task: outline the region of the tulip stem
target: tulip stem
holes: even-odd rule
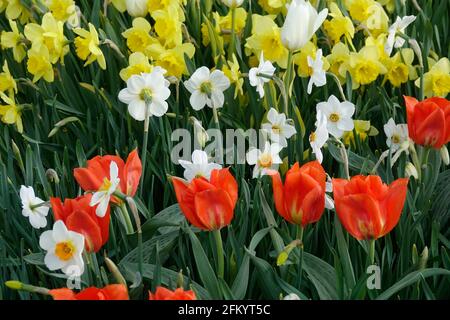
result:
[[[231,9],[231,37],[230,41],[228,54],[229,56],[229,60],[232,61],[233,53],[234,55],[235,45],[235,32],[236,14],[236,9],[237,8],[233,7]]]
[[[374,264],[375,252],[375,239],[371,239],[370,241],[369,239],[369,261],[370,265],[372,265]]]
[[[304,248],[303,241],[304,229],[302,225],[299,225],[297,231],[297,239],[299,242],[299,257],[298,276],[298,288],[300,288],[301,284],[302,276],[303,262],[303,258]]]
[[[224,277],[224,261],[223,244],[220,229],[213,231],[214,238],[216,243],[217,263],[217,273],[218,277],[223,279]]]

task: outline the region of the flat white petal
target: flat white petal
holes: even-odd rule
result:
[[[150,106],[150,113],[155,116],[158,117],[160,117],[164,115],[168,110],[168,104],[166,101],[162,100],[153,100]]]
[[[206,152],[201,150],[194,150],[194,151],[192,154],[192,163],[197,164],[207,164],[208,162],[208,156]]]
[[[221,91],[224,91],[230,87],[230,80],[226,77],[222,71],[218,70],[214,70],[211,74],[210,79],[214,89],[217,89]]]
[[[138,121],[143,121],[145,120],[146,110],[146,105],[144,101],[140,100],[133,100],[128,106],[128,111],[132,118],[133,118]]]
[[[53,231],[51,230],[47,230],[49,231],[45,231],[40,235],[39,242],[39,246],[44,250],[48,251],[55,246],[55,241],[53,237]]]
[[[105,216],[106,214],[109,203],[110,198],[108,197],[104,197],[100,202],[97,207],[96,210],[96,215],[101,218]]]
[[[261,151],[258,149],[254,148],[247,152],[246,157],[247,163],[250,165],[255,165],[258,161],[259,158],[261,154]]]
[[[59,259],[53,252],[49,251],[45,256],[44,258],[44,262],[48,269],[51,271],[57,270],[62,268],[65,264],[65,262]]]
[[[222,91],[218,90],[213,90],[211,95],[212,105],[215,108],[220,108],[223,106],[224,102],[224,95]]]
[[[197,90],[193,92],[190,98],[190,103],[193,109],[197,111],[203,109],[207,102],[207,95],[200,92],[200,91]]]

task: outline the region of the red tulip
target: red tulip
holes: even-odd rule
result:
[[[218,230],[230,223],[234,214],[234,210],[238,196],[238,187],[235,179],[227,169],[213,170],[209,181],[202,177],[194,179],[189,183],[180,178],[174,177],[172,180],[178,202],[182,211],[189,222],[200,229],[207,230]]]
[[[196,300],[196,296],[194,292],[192,290],[188,290],[186,291],[181,288],[178,288],[174,291],[172,291],[163,287],[157,287],[155,294],[149,293],[149,300]]]
[[[379,176],[363,176],[359,175],[351,178],[351,180],[341,179],[333,179],[332,183],[336,212],[341,222],[348,232],[354,237],[359,240],[372,240],[382,237],[391,231],[397,224],[400,218],[406,197],[407,191],[408,179],[404,178],[396,180],[389,185],[383,183]]]
[[[439,149],[450,141],[450,101],[446,99],[437,97],[425,99],[421,102],[412,97],[404,96],[406,106],[408,127],[409,135],[412,140],[419,145],[428,146]]]
[[[67,288],[55,289],[48,291],[54,300],[129,300],[128,293],[126,286],[121,284],[112,284],[114,285],[109,285],[103,288],[90,287],[77,293]]]
[[[320,219],[325,207],[325,194],[326,174],[321,164],[317,161],[312,161],[300,167],[296,162],[291,169],[287,172],[284,185],[278,172],[271,174],[272,178],[275,204],[278,213],[285,219],[291,223],[305,226],[311,223],[316,222]]]
[[[142,172],[142,164],[136,149],[135,149],[128,156],[126,163],[119,157],[110,155],[104,156],[97,156],[92,159],[87,161],[87,168],[78,168],[74,169],[74,176],[81,188],[86,191],[96,191],[100,189],[104,182],[105,178],[110,179],[110,163],[113,161],[118,165],[120,182],[118,189],[119,191],[129,196],[134,196],[137,190]],[[115,202],[119,202],[117,199],[113,198]]]
[[[97,252],[107,241],[109,237],[109,233],[110,211],[108,206],[106,214],[102,219],[96,215],[96,207],[91,207],[90,203],[92,196],[90,193],[75,199],[65,199],[64,205],[59,198],[51,198],[50,201],[54,215],[55,221],[62,220],[69,230],[83,234],[85,238],[85,247],[87,251],[92,252],[92,251]]]

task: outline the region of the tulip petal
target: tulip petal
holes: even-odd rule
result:
[[[119,284],[113,284],[111,285],[105,286],[102,290],[106,296],[108,300],[129,300],[128,291],[125,285]]]
[[[197,217],[208,230],[215,230],[220,229],[230,223],[234,214],[233,209],[233,204],[227,192],[221,189],[216,189],[212,190],[206,190],[195,194],[195,209]]]
[[[408,179],[405,178],[394,181],[389,187],[389,190],[385,199],[383,203],[383,211],[385,222],[381,236],[383,236],[390,232],[397,224],[400,218],[404,205],[406,199],[408,183]]]
[[[284,193],[284,189],[283,184],[281,180],[280,174],[277,172],[274,174],[270,174],[272,178],[272,185],[274,197],[275,206],[278,213],[285,219],[291,223],[294,223],[291,218],[289,214],[287,213],[285,205]]]
[[[236,181],[232,174],[230,173],[228,168],[223,168],[225,169],[213,170],[211,173],[210,183],[216,187],[216,188],[221,189],[227,192],[231,200],[234,209],[236,203],[238,198],[238,186]]]
[[[126,163],[124,167],[124,178],[121,182],[122,189],[127,195],[131,196],[135,195],[138,188],[142,172],[142,164],[138,154],[137,149],[134,149],[129,155],[127,159]]]
[[[56,300],[76,300],[75,297],[75,293],[70,289],[66,288],[62,288],[60,289],[53,289],[49,291],[49,293],[55,301]]]
[[[84,211],[74,211],[66,220],[66,225],[69,230],[77,232],[81,234],[85,237],[85,246],[87,251],[92,252],[92,251],[97,252],[101,247],[103,243],[100,227],[98,226],[96,222],[89,214]]]

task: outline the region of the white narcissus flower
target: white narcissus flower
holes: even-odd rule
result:
[[[201,150],[195,150],[192,154],[192,162],[184,160],[179,160],[179,164],[184,168],[184,176],[186,180],[191,181],[195,178],[202,177],[206,178],[208,180],[210,179],[211,173],[214,169],[220,170],[223,167],[219,164],[213,163],[208,163],[208,156],[206,152]]]
[[[227,7],[231,8],[235,8],[241,6],[243,2],[243,0],[222,0],[222,1]]]
[[[354,128],[354,123],[352,117],[355,111],[355,107],[353,103],[347,101],[341,102],[333,95],[331,95],[327,102],[322,102],[317,105],[317,110],[322,111],[325,115],[327,119],[327,126],[328,132],[338,139],[347,131],[352,131]]]
[[[115,161],[111,161],[110,166],[110,178],[105,178],[102,185],[98,191],[94,193],[92,197],[90,202],[90,206],[93,207],[98,204],[96,211],[96,215],[99,217],[104,217],[106,213],[110,200],[111,196],[116,190],[120,182],[120,178],[118,177],[118,173],[119,169]]]
[[[325,114],[320,110],[318,110],[317,113],[316,130],[310,134],[309,141],[312,149],[312,153],[315,154],[316,158],[321,164],[323,160],[323,155],[321,149],[327,141],[329,137],[329,133],[327,127],[327,118]]]
[[[126,0],[126,8],[128,13],[133,17],[144,17],[147,15],[148,11],[148,0]]]
[[[325,86],[326,82],[326,74],[324,69],[323,68],[322,53],[322,49],[320,49],[316,52],[316,56],[315,60],[313,59],[309,56],[307,58],[308,66],[312,68],[313,71],[309,81],[307,89],[307,93],[309,94],[311,93],[313,84],[317,87]]]
[[[207,67],[204,66],[197,69],[188,80],[184,82],[184,85],[191,94],[190,103],[193,109],[197,111],[203,109],[205,105],[212,108],[221,108],[224,103],[224,96],[223,92],[230,87],[230,82],[223,72],[219,70],[210,71]]]
[[[299,50],[309,41],[325,20],[328,14],[328,9],[323,9],[319,14],[309,1],[301,0],[293,0],[288,7],[288,12],[284,23],[281,30],[281,39],[284,46],[291,51],[295,51]]]
[[[276,69],[275,68],[270,61],[265,61],[262,50],[258,67],[254,67],[249,70],[249,79],[251,86],[255,87],[261,98],[263,98],[265,93],[264,90],[264,84],[270,81],[272,76],[273,76]]]
[[[85,242],[84,236],[81,234],[73,231],[69,231],[62,220],[58,220],[53,226],[53,229],[43,232],[40,237],[39,242],[40,247],[47,252],[44,259],[45,264],[49,270],[53,271],[61,269],[65,274],[73,276],[81,276],[84,271],[84,263],[82,258]]]
[[[282,163],[282,159],[280,158],[279,153],[282,149],[280,145],[276,143],[271,144],[266,141],[263,151],[256,148],[252,148],[246,155],[246,160],[249,165],[255,165],[253,172],[253,178],[257,178],[259,176],[268,174],[270,170],[274,170],[278,169],[278,165]]]
[[[299,296],[298,295],[294,293],[291,293],[287,295],[282,299],[285,300],[301,300]]]
[[[284,113],[279,113],[272,107],[267,114],[267,119],[270,123],[265,123],[261,125],[262,130],[268,134],[271,141],[278,143],[282,147],[287,147],[287,140],[295,134],[296,130],[294,126],[289,124]]]
[[[168,105],[166,101],[169,97],[171,93],[169,87],[170,84],[168,80],[164,78],[165,70],[159,67],[154,67],[151,73],[143,73],[139,75],[132,75],[127,81],[127,87],[121,90],[118,97],[121,102],[128,104],[128,111],[133,118],[138,121],[144,121],[145,119],[147,108],[149,108],[148,115],[151,116],[161,117],[168,111]]]
[[[28,187],[22,185],[20,189],[20,196],[22,204],[22,215],[29,218],[29,222],[33,228],[37,229],[46,227],[47,223],[46,217],[48,214],[49,208],[42,199],[35,196],[34,188]]]
[[[392,117],[384,126],[384,131],[387,138],[386,143],[389,148],[392,148],[392,151],[395,151],[399,149],[405,141],[408,141],[409,137],[407,124],[396,124]]]
[[[332,197],[327,193],[330,193],[330,195],[333,191],[332,185],[332,181],[331,177],[327,174],[327,178],[325,190],[326,191],[325,198],[325,208],[330,210],[334,209],[334,201]]]
[[[402,18],[401,17],[397,17],[395,22],[390,26],[388,32],[388,37],[385,46],[385,52],[390,56],[394,47],[399,48],[403,46],[406,40],[397,34],[403,33],[407,26],[414,22],[416,17],[412,15],[410,16],[406,16]]]

